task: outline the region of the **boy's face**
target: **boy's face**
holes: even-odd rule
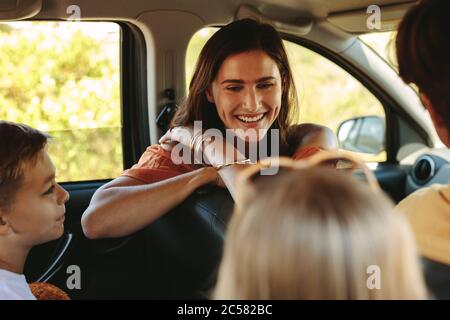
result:
[[[50,241],[59,238],[63,233],[64,229],[65,203],[68,199],[68,193],[60,185],[55,182],[55,169],[52,162],[47,153],[46,150],[42,150],[38,156],[35,166],[31,161],[24,163],[23,172],[23,180],[20,188],[17,192],[11,210],[5,217],[7,219],[12,232],[19,237],[22,245],[28,246],[32,246]]]

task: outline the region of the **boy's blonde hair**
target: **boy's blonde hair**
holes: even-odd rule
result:
[[[393,205],[383,194],[369,190],[367,185],[333,169],[316,167],[302,170],[281,170],[276,177],[259,177],[240,189],[245,193],[230,222],[217,286],[214,292],[214,298],[221,299],[422,299],[427,296],[411,231],[402,217],[392,212]],[[370,289],[370,266],[377,266],[381,272],[381,289]]]

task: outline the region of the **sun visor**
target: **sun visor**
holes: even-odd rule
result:
[[[377,32],[392,31],[397,29],[399,23],[409,8],[416,3],[410,2],[402,4],[386,6],[370,6],[364,9],[345,12],[331,13],[327,18],[328,22],[349,33],[358,34],[362,34],[372,32]]]
[[[0,0],[0,21],[9,21],[26,19],[32,17],[36,15],[41,11],[42,7],[42,0]]]
[[[235,15],[235,19],[240,20],[246,18],[250,18],[258,21],[262,23],[266,23],[271,25],[280,32],[282,32],[290,34],[305,35],[309,33],[312,27],[313,23],[312,19],[308,18],[298,18],[294,24],[281,22],[270,18],[263,15],[260,11],[253,7],[248,5],[241,5],[238,9]]]

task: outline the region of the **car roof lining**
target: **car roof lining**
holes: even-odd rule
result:
[[[383,30],[394,28],[408,7],[418,1],[412,0],[307,0],[210,0],[191,0],[187,1],[173,0],[129,0],[125,7],[122,0],[110,0],[106,7],[103,1],[87,0],[78,0],[77,5],[81,10],[81,19],[107,18],[112,19],[135,19],[144,12],[164,10],[175,10],[189,12],[196,15],[208,25],[222,25],[231,21],[235,15],[239,7],[245,4],[254,8],[264,16],[280,23],[297,25],[299,18],[309,18],[313,20],[326,20],[341,29],[351,33],[363,33],[368,31],[366,24],[368,6],[376,4],[382,9],[381,20],[386,22]],[[39,19],[49,17],[64,19],[68,17],[67,8],[73,4],[73,0],[27,0],[17,1],[16,10],[13,5],[14,0],[9,0],[10,5],[0,5],[0,20],[16,20],[28,18],[32,15]]]
[[[367,12],[367,8],[363,10],[355,10],[344,12],[331,14],[325,19],[330,23],[349,33],[357,34],[366,33],[372,30],[368,29],[367,23],[368,17],[372,14]],[[398,24],[401,20],[403,16],[411,6],[413,6],[415,2],[408,2],[384,6],[380,8],[380,30],[376,31],[392,31],[397,29]]]

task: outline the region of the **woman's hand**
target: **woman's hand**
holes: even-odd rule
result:
[[[226,188],[226,185],[223,180],[218,171],[216,170],[217,175],[216,177],[215,184],[220,187],[222,188]]]
[[[175,127],[168,130],[159,140],[159,142],[162,148],[167,151],[171,151],[176,144],[181,143],[189,148],[191,141],[194,132],[192,127],[185,127],[181,126],[179,127]]]
[[[221,176],[214,167],[216,167],[228,163],[245,160],[245,157],[231,144],[227,142],[227,140],[222,137],[215,137],[212,141],[206,140],[201,149],[193,150],[195,159],[202,159],[202,162],[214,166],[207,169],[214,171],[214,183],[220,187],[227,187]],[[159,142],[162,148],[167,151],[171,151],[179,142],[189,148],[193,137],[196,133],[192,127],[174,127],[163,135],[160,139]],[[201,139],[194,145],[199,146],[198,142],[203,140],[203,136],[196,136],[196,140]]]
[[[223,165],[246,160],[245,156],[232,144],[224,138],[218,136],[213,139],[209,141],[204,145],[203,152],[203,157],[208,163],[214,167],[220,167]]]

